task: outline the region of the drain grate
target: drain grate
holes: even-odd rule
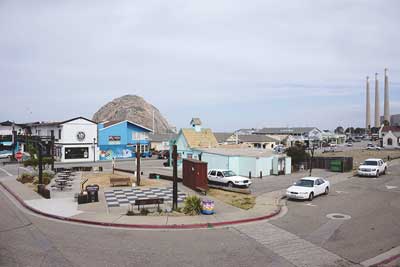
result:
[[[333,213],[331,214],[327,214],[326,217],[330,219],[337,220],[347,220],[351,218],[351,216],[349,215],[338,213]]]

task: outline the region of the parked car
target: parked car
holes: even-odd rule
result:
[[[367,148],[365,149],[370,150],[381,150],[382,148],[378,146],[371,143],[368,143],[367,146]]]
[[[330,186],[330,182],[322,178],[318,177],[305,177],[294,183],[294,184],[286,190],[286,195],[288,199],[307,199],[311,201],[316,196],[324,194],[327,195],[329,194]]]
[[[381,159],[376,159],[372,158],[364,161],[359,167],[357,172],[359,177],[360,176],[372,176],[379,177],[381,173],[382,174],[385,174],[387,170],[387,164]]]
[[[7,150],[3,150],[5,151],[0,151],[0,159],[7,159],[5,158],[10,159],[12,156],[12,152]]]
[[[169,150],[162,150],[164,151],[159,151],[157,158],[160,159],[168,159],[169,157]]]
[[[225,185],[229,187],[249,187],[252,183],[253,182],[249,179],[241,176],[236,175],[233,171],[221,169],[210,169],[208,173],[208,178],[209,182],[214,182],[216,183]]]

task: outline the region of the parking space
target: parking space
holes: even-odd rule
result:
[[[376,178],[354,177],[333,185],[329,195],[316,198],[312,201],[287,200],[288,213],[283,217],[273,221],[274,225],[293,233],[315,244],[323,247],[345,258],[355,262],[361,262],[399,245],[400,239],[400,226],[397,222],[400,217],[400,180],[395,173],[399,173],[400,166],[391,166],[389,174]]]

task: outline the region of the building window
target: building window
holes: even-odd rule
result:
[[[50,136],[54,136],[54,130],[50,130]]]
[[[58,134],[58,138],[60,141],[61,137],[61,129],[59,129]]]
[[[133,132],[132,135],[132,140],[138,140],[136,141],[143,140],[147,140],[148,138],[147,134],[142,132]]]
[[[70,148],[65,148],[65,159],[84,159],[88,158],[88,147],[68,147]]]
[[[393,145],[393,141],[392,138],[388,138],[387,141],[387,145],[392,146]]]

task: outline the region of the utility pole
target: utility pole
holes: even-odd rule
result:
[[[54,171],[54,144],[55,142],[54,131],[51,131],[51,146],[50,148],[51,152],[50,150],[51,154],[51,170]]]
[[[137,186],[140,186],[140,143],[138,142],[136,146],[136,159],[137,163],[136,166],[136,170]]]
[[[173,150],[172,154],[173,162],[173,204],[172,209],[177,211],[178,205],[177,201],[178,199],[177,177],[177,146],[175,145],[173,145]]]
[[[43,169],[42,165],[43,165],[42,145],[39,141],[37,144],[38,156],[38,166],[39,174],[38,172],[39,183],[38,181],[39,186],[43,184],[42,173],[43,175]]]

